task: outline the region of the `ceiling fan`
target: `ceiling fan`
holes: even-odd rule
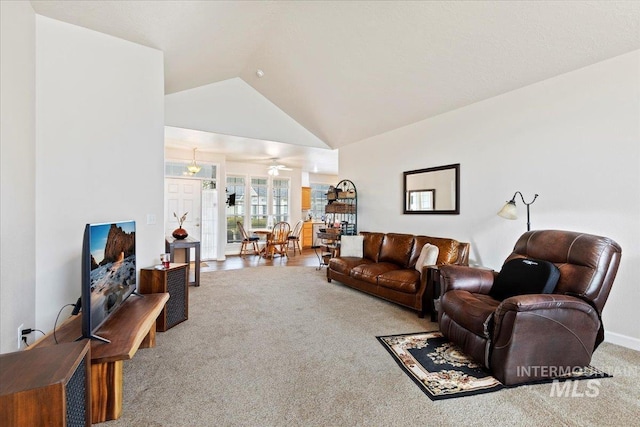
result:
[[[272,176],[275,176],[279,175],[279,171],[283,170],[286,171],[291,171],[292,169],[287,167],[284,165],[280,164],[276,164],[276,159],[272,159],[272,163],[268,168],[268,174]]]

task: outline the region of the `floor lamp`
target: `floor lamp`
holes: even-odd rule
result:
[[[533,204],[538,196],[538,194],[535,194],[533,199],[530,203],[525,202],[523,195],[520,191],[516,191],[514,195],[511,200],[507,202],[504,206],[498,213],[498,215],[506,219],[514,220],[518,218],[517,213],[515,198],[519,194],[523,202],[526,206],[527,212],[527,231],[530,231],[530,205]]]

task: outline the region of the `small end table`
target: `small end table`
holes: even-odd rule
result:
[[[172,236],[166,236],[165,245],[165,251],[170,254],[170,263],[178,263],[185,262],[188,266],[188,270],[190,270],[190,250],[191,248],[195,248],[195,256],[194,281],[189,283],[189,285],[200,286],[200,241],[189,236],[184,239],[176,239]],[[176,250],[181,250],[185,253],[180,259],[176,260]],[[188,273],[190,277],[190,271]]]
[[[436,323],[437,319],[437,313],[439,306],[439,300],[441,289],[441,280],[440,271],[438,266],[432,266],[427,269],[428,274],[427,279],[427,283],[426,298],[428,299],[427,303],[431,310],[431,321]]]
[[[171,264],[167,269],[160,266],[149,267],[140,269],[140,280],[139,289],[141,294],[165,293],[169,293],[169,299],[156,321],[156,331],[164,332],[176,325],[188,319],[188,298],[189,294],[188,283],[188,264],[177,263],[179,264]]]
[[[323,267],[328,265],[328,261],[331,257],[331,252],[328,252],[327,245],[315,245],[310,247],[314,250],[315,254],[318,259],[319,265],[315,270],[321,270]]]

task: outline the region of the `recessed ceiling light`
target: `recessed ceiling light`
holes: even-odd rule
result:
[[[256,74],[258,78],[260,78],[264,76],[264,74],[263,70],[259,69],[257,69]]]

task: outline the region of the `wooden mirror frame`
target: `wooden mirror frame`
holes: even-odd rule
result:
[[[454,164],[428,168],[403,172],[403,214],[460,214],[460,164]],[[451,190],[447,188],[430,185],[426,188],[408,188],[408,178],[410,175],[425,174],[435,174],[441,171],[450,171],[451,169],[454,174],[454,181],[453,186],[455,194],[451,198],[454,204],[453,209],[439,209],[438,206],[442,206],[442,203],[437,203],[437,199],[434,199],[434,208],[426,210],[410,209],[409,202],[410,194],[418,191],[433,191],[435,196],[444,197],[449,197],[446,195],[451,195]]]

